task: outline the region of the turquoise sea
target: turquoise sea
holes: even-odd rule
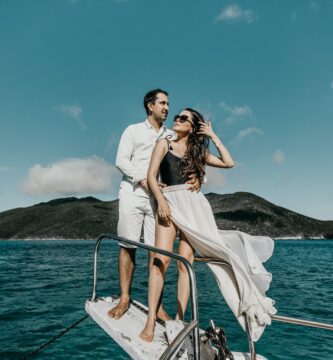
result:
[[[0,359],[19,359],[52,337],[84,315],[84,303],[91,295],[94,241],[0,241]],[[276,240],[274,256],[265,265],[274,274],[269,296],[275,299],[278,314],[318,321],[333,323],[333,241],[321,240]],[[333,359],[333,332],[329,331],[274,322],[266,331],[257,345],[257,352],[272,360],[276,359],[289,360],[303,359],[324,360]],[[35,359],[128,359],[128,356],[89,318],[37,355]],[[234,350],[247,350],[247,339],[221,297],[212,275],[204,264],[195,264],[199,297],[200,325],[205,328],[211,318],[225,329],[230,347]],[[100,249],[98,295],[118,294],[117,257],[118,247],[115,243],[105,242]],[[133,297],[146,304],[147,282],[147,256],[144,251],[138,250],[136,272],[133,284]],[[163,300],[166,308],[172,315],[176,308],[176,272],[175,267],[169,270]]]

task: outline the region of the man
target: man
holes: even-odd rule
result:
[[[147,173],[151,156],[155,143],[161,138],[174,135],[163,124],[167,117],[169,109],[168,93],[160,88],[147,92],[144,98],[144,105],[148,118],[143,122],[131,125],[127,127],[121,137],[116,158],[116,166],[124,175],[120,186],[119,197],[119,207],[118,236],[139,242],[143,227],[144,240],[146,244],[154,246],[155,242],[155,200],[150,193],[147,182]],[[136,248],[129,245],[121,245],[119,252],[119,269],[121,294],[119,304],[107,313],[112,318],[119,319],[127,310],[129,306],[131,284],[135,266],[135,256]],[[170,319],[161,306],[157,315],[162,320]],[[199,186],[197,179],[193,178],[188,181],[192,185],[191,190],[198,190]],[[150,267],[153,259],[150,259]]]

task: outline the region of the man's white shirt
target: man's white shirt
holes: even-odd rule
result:
[[[164,126],[157,132],[147,119],[143,122],[130,125],[126,128],[121,137],[116,158],[116,166],[123,174],[123,178],[120,187],[122,191],[133,193],[138,196],[149,197],[149,195],[139,184],[139,182],[147,177],[147,173],[153,149],[156,142],[160,139],[167,137],[171,139],[175,137],[175,133]]]

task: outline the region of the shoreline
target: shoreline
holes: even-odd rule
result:
[[[299,236],[287,237],[285,236],[283,237],[274,237],[273,240],[331,240],[329,239],[324,238],[326,237],[320,236],[308,238],[306,238]]]
[[[0,241],[82,241],[80,242],[89,241],[96,241],[96,239],[94,238],[87,239],[71,238],[54,237],[52,238],[38,238],[30,237],[32,238],[18,239],[0,239]],[[300,240],[306,241],[317,240],[329,240],[327,241],[333,240],[333,239],[329,239],[322,236],[313,237],[309,238],[305,238],[300,236],[294,236],[286,237],[288,236],[284,236],[280,237],[273,237],[271,238],[275,241]]]

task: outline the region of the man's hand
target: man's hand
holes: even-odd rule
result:
[[[149,193],[150,191],[147,181],[146,177],[145,179],[141,180],[139,183],[139,184],[145,191]]]
[[[199,192],[201,188],[201,184],[200,184],[199,180],[195,174],[191,174],[190,176],[189,174],[189,179],[186,183],[190,185],[188,189],[190,191],[194,191]]]
[[[160,189],[161,189],[167,186],[167,185],[161,182],[158,182],[158,185]]]

